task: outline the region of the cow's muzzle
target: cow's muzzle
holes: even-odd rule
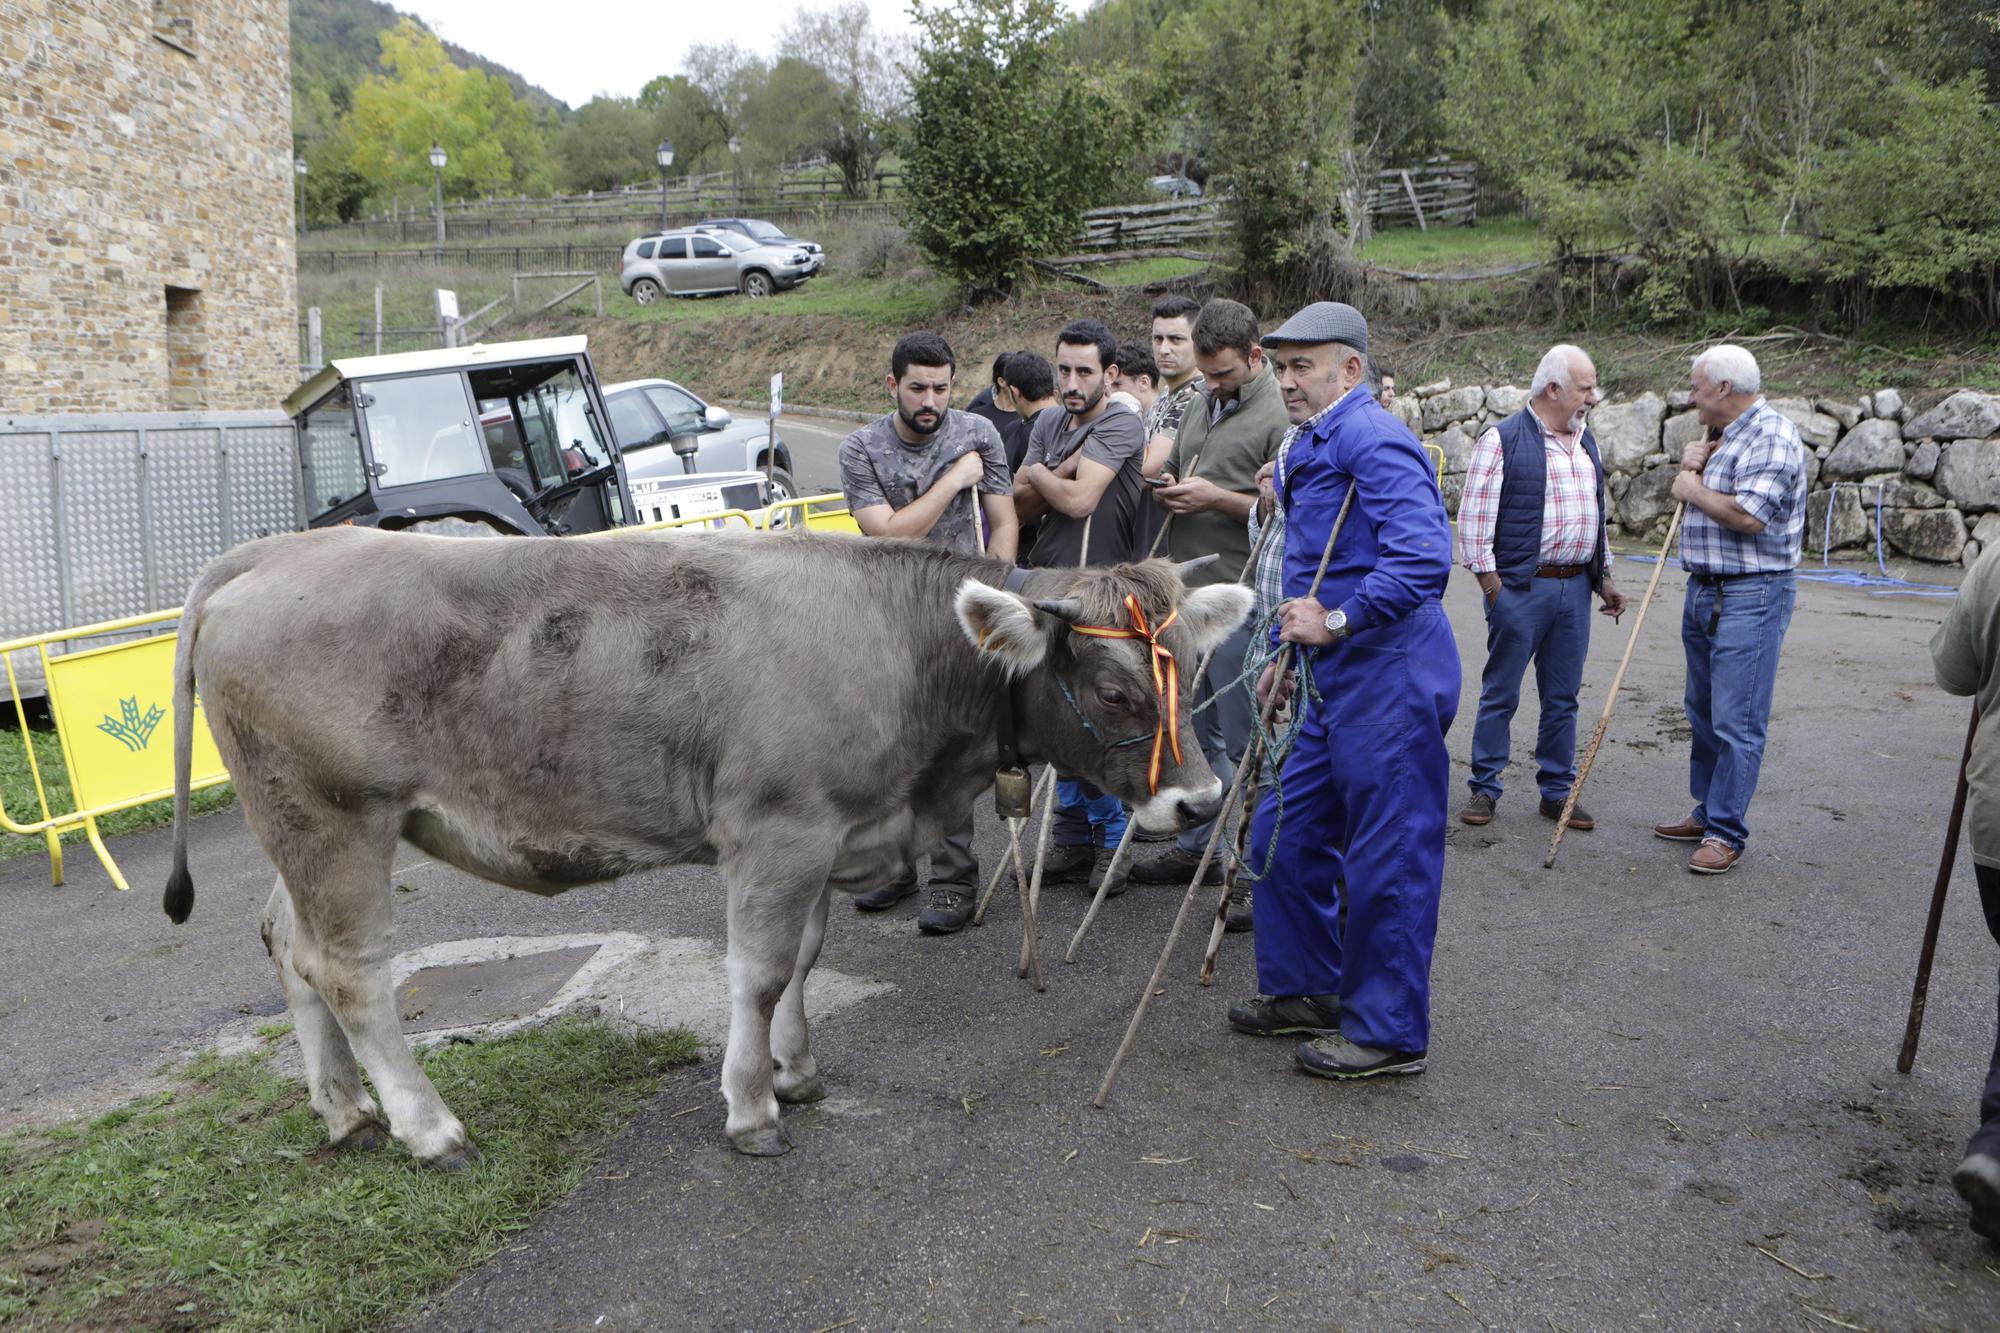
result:
[[[1225,789],[1218,778],[1211,777],[1209,785],[1199,789],[1178,786],[1168,787],[1134,807],[1134,816],[1142,828],[1157,832],[1176,832],[1208,823],[1221,812]]]

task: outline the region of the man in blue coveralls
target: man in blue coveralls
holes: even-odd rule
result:
[[[1452,563],[1451,529],[1434,473],[1416,436],[1371,398],[1366,383],[1367,324],[1358,311],[1344,304],[1319,301],[1261,339],[1275,367],[1293,428],[1278,453],[1273,481],[1279,520],[1284,523],[1283,602],[1271,641],[1297,644],[1321,697],[1296,700],[1305,718],[1279,778],[1282,790],[1268,793],[1251,827],[1249,868],[1258,874],[1253,901],[1259,995],[1229,1010],[1231,1025],[1255,1036],[1305,1035],[1295,1057],[1306,1072],[1339,1080],[1423,1071],[1429,1039],[1429,975],[1443,873],[1450,764],[1444,741],[1460,695],[1460,656],[1440,601]],[[1316,598],[1307,596],[1345,498],[1354,497]],[[1260,700],[1277,687],[1273,663],[1259,683]]]

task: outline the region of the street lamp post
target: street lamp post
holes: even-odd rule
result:
[[[295,160],[295,170],[298,180],[298,213],[297,224],[300,235],[304,235],[306,228],[305,203],[305,179],[308,173],[308,165],[302,156]]]
[[[734,197],[733,210],[739,212],[742,208],[742,192],[740,162],[742,143],[739,137],[732,135],[727,145],[732,157]]]
[[[659,167],[661,179],[661,207],[660,222],[661,230],[665,231],[668,226],[668,171],[674,161],[675,153],[670,141],[663,139],[656,150],[656,160]]]
[[[442,201],[442,172],[448,161],[446,152],[435,140],[427,156],[434,170],[435,250],[434,258],[437,264],[442,266],[445,229]]]

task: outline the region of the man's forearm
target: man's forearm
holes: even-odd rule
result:
[[[1036,462],[1023,470],[1022,477],[1045,506],[1073,518],[1087,517],[1094,512],[1102,490],[1080,480],[1065,479],[1058,476],[1044,465]]]
[[[1026,468],[1016,476],[1013,487],[1012,498],[1018,521],[1029,521],[1044,516],[1049,508],[1039,492],[1025,480]]]
[[[1175,442],[1174,438],[1164,433],[1160,433],[1153,436],[1147,444],[1142,465],[1142,474],[1148,477],[1154,477],[1160,474],[1171,457]]]
[[[1214,510],[1239,523],[1246,521],[1258,502],[1258,495],[1254,492],[1244,492],[1222,491],[1213,506]]]
[[[885,526],[883,536],[919,539],[927,536],[936,525],[959,492],[942,479],[914,501],[892,514]]]
[[[1732,531],[1749,535],[1761,532],[1765,528],[1765,523],[1744,510],[1733,495],[1716,491],[1702,485],[1696,491],[1690,502],[1719,524]]]
[[[1003,523],[995,523],[989,530],[987,542],[987,555],[1012,563],[1018,559],[1019,527],[1017,522],[1010,521]]]

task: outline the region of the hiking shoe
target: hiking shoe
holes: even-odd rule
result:
[[[1474,792],[1458,815],[1462,823],[1473,826],[1484,826],[1492,821],[1495,811],[1495,799],[1490,795]]]
[[[919,886],[915,876],[907,878],[858,895],[854,899],[854,905],[857,910],[865,912],[878,912],[892,908],[905,899],[917,893]]]
[[[1140,883],[1158,885],[1185,885],[1192,879],[1201,860],[1201,854],[1176,847],[1166,853],[1133,866],[1130,877]],[[1202,881],[1206,885],[1219,886],[1223,881],[1222,857],[1218,854],[1210,859]]]
[[[1426,1052],[1405,1053],[1364,1046],[1349,1041],[1336,1033],[1299,1044],[1295,1052],[1296,1062],[1303,1071],[1322,1077],[1339,1080],[1352,1080],[1382,1075],[1422,1073],[1426,1066]]]
[[[1967,1155],[1954,1172],[1952,1182],[1957,1191],[1971,1208],[1970,1225],[1974,1231],[1996,1244],[2000,1244],[2000,1161],[1982,1151]]]
[[[1243,933],[1251,931],[1254,927],[1254,917],[1252,907],[1252,891],[1247,888],[1240,888],[1231,900],[1230,908],[1225,919],[1225,933]]]
[[[1716,875],[1727,873],[1742,856],[1742,850],[1731,846],[1718,838],[1706,838],[1692,855],[1688,864],[1690,871],[1701,874]]]
[[[1567,828],[1578,831],[1592,831],[1595,826],[1594,818],[1579,804],[1572,811]],[[1551,800],[1545,797],[1540,800],[1539,811],[1544,818],[1560,821],[1564,800]]]
[[[943,935],[955,933],[969,923],[975,908],[975,893],[969,886],[935,885],[931,889],[928,904],[919,915],[917,922],[920,932],[931,935]]]
[[[1115,854],[1115,849],[1098,849],[1096,857],[1088,878],[1087,886],[1090,893],[1095,895],[1104,881],[1106,873]],[[1132,868],[1129,857],[1120,868],[1105,895],[1108,898],[1115,898],[1125,892],[1128,887]]]
[[[1340,1015],[1339,997],[1333,995],[1319,996],[1272,997],[1260,994],[1245,1002],[1231,1005],[1228,1011],[1228,1022],[1238,1031],[1257,1036],[1310,1035],[1337,1034]]]
[[[1088,845],[1065,846],[1055,845],[1048,848],[1043,864],[1043,884],[1074,882],[1081,879],[1093,869],[1098,849]],[[1033,862],[1031,857],[1028,863],[1031,874]]]
[[[1699,842],[1706,836],[1706,828],[1689,817],[1673,823],[1656,824],[1652,829],[1655,837],[1665,840],[1687,842]]]

